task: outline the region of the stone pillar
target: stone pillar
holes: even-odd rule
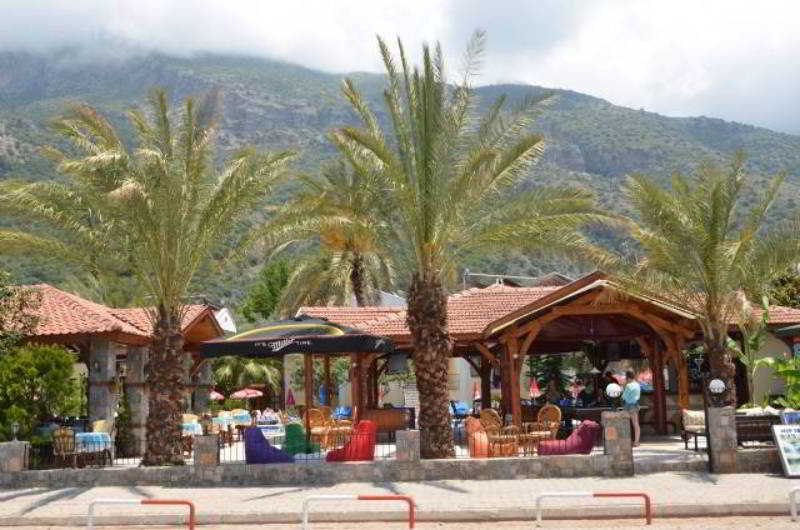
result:
[[[113,424],[115,410],[118,398],[113,391],[114,380],[116,375],[116,362],[117,352],[122,353],[122,346],[102,338],[92,338],[90,343],[88,369],[88,380],[89,384],[88,407],[90,426],[96,420],[107,420]]]
[[[396,460],[401,461],[420,461],[420,430],[400,430],[395,432],[396,440]]]
[[[707,417],[709,452],[711,472],[716,473],[736,473],[736,460],[737,440],[735,424],[735,411],[733,407],[727,406],[725,407],[708,407],[707,412]]]
[[[193,450],[194,464],[197,466],[215,466],[219,464],[219,452],[218,435],[196,435],[193,439]]]
[[[26,455],[29,454],[30,447],[30,443],[25,441],[14,441],[8,442],[0,443],[0,473],[23,471],[27,469]]]
[[[610,467],[611,474],[615,476],[634,476],[634,466],[632,450],[631,429],[630,417],[626,412],[604,411],[602,415],[602,421],[604,432],[604,452],[611,458]]]
[[[183,383],[182,394],[182,399],[181,412],[192,412],[192,400],[194,387],[193,383],[193,379],[190,374],[193,363],[192,355],[184,351],[182,362],[183,370],[182,385]]]
[[[142,456],[146,449],[146,423],[149,411],[149,393],[146,381],[145,367],[148,360],[149,349],[145,347],[132,347],[128,348],[127,362],[126,393],[131,414],[130,424],[133,443],[132,452],[134,456]]]
[[[196,414],[201,414],[209,410],[210,393],[212,389],[213,374],[212,373],[213,365],[212,361],[208,360],[203,362],[198,371],[193,378],[194,387],[193,396],[193,412]]]

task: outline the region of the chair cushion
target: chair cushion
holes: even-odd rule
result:
[[[687,432],[694,434],[704,434],[705,432],[705,426],[703,425],[689,425],[691,426],[684,427],[684,431]]]
[[[705,429],[705,415],[704,411],[696,411],[684,409],[682,412],[682,420],[684,428],[687,428],[691,426],[701,426]]]
[[[341,448],[330,451],[326,457],[326,461],[330,462],[339,461],[351,461],[374,460],[377,427],[374,421],[366,420],[361,420],[357,425],[349,441]]]

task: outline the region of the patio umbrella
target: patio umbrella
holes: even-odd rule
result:
[[[263,392],[255,389],[248,388],[244,388],[235,392],[231,394],[231,397],[235,399],[249,399],[263,396]]]
[[[211,391],[209,395],[209,398],[214,401],[221,401],[225,399],[225,396],[220,393],[215,391]]]
[[[226,338],[222,338],[204,342],[200,346],[200,353],[206,358],[234,355],[259,358],[274,357],[297,353],[360,353],[364,352],[377,353],[388,353],[393,351],[393,344],[389,339],[365,333],[359,330],[340,325],[323,318],[316,318],[306,315],[300,315],[292,319],[265,323],[254,329]]]
[[[286,400],[286,406],[293,406],[295,405],[295,401],[293,393],[291,388],[288,389],[288,394]]]

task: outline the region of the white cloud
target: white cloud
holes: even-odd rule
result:
[[[458,58],[470,33],[478,26],[488,30],[489,42],[481,83],[516,81],[574,89],[609,99],[615,103],[675,115],[703,114],[800,132],[800,106],[795,103],[800,87],[800,32],[796,31],[800,2],[780,0],[755,4],[741,0],[670,1],[650,0],[556,0],[488,2],[482,0],[322,1],[281,2],[252,0],[222,2],[215,0],[73,0],[69,2],[54,0],[4,0],[0,15],[0,49],[43,49],[64,44],[99,44],[107,37],[120,38],[137,45],[182,54],[203,51],[267,56],[329,71],[381,70],[374,39],[376,32],[390,38],[400,34],[409,49],[416,51],[423,40],[440,40],[453,60]]]

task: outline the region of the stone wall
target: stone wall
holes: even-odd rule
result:
[[[20,488],[39,487],[52,488],[104,486],[165,485],[185,486],[256,485],[307,485],[370,481],[390,482],[394,481],[477,480],[546,477],[614,476],[616,472],[612,467],[610,458],[603,454],[525,458],[457,459],[408,462],[392,460],[370,462],[270,464],[266,465],[226,464],[214,466],[201,466],[108,468],[64,469],[0,473],[0,488]]]
[[[26,458],[29,453],[30,443],[22,441],[14,441],[8,442],[0,443],[0,472],[4,474],[20,472],[27,468]]]
[[[770,473],[783,474],[783,470],[780,459],[777,447],[770,447],[768,448],[740,449],[736,452],[736,473]]]

